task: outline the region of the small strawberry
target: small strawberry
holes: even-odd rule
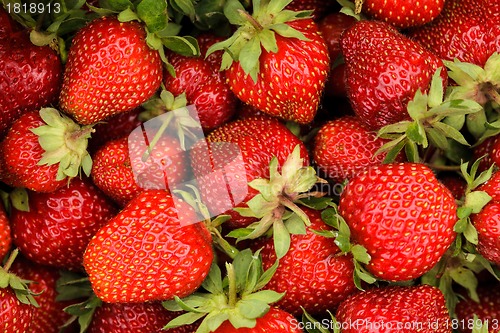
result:
[[[151,97],[159,87],[162,79],[162,63],[158,52],[150,48],[146,42],[146,32],[143,26],[137,22],[121,22],[115,17],[102,17],[91,22],[79,31],[72,40],[65,69],[62,90],[60,96],[60,105],[63,111],[70,115],[78,122],[85,125],[95,123],[115,114],[132,110]]]
[[[196,220],[195,213],[187,204],[179,201],[175,202],[171,195],[164,190],[148,190],[142,192],[128,203],[126,207],[100,229],[90,242],[84,254],[84,266],[96,295],[105,302],[122,303],[172,299],[175,296],[183,297],[192,293],[199,287],[208,273],[213,259],[211,235],[203,223],[184,224],[188,218],[192,221]],[[179,220],[179,211],[186,220]]]
[[[484,323],[488,323],[490,333],[497,333],[500,328],[500,285],[496,282],[488,284],[480,285],[477,289],[477,291],[479,302],[474,301],[469,296],[464,296],[458,303],[455,310],[458,326],[457,328],[459,332],[470,333],[472,329],[478,326],[478,320],[480,320]],[[477,315],[477,320],[473,317]]]
[[[225,50],[222,66],[230,87],[240,100],[255,107],[264,112],[274,116],[304,124],[312,121],[317,111],[329,68],[329,60],[327,47],[318,30],[317,26],[312,19],[303,17],[304,12],[294,12],[282,9],[290,2],[285,0],[273,0],[263,3],[256,2],[253,7],[254,12],[251,17],[239,2],[234,1],[234,6],[226,6],[229,10],[225,11],[230,21],[241,25],[232,37],[211,47],[208,53],[219,50]]]
[[[377,20],[386,22],[400,29],[421,26],[434,20],[441,12],[444,6],[445,0],[426,0],[415,2],[410,2],[403,0],[356,0],[357,5],[362,6],[362,12],[371,17]]]
[[[10,223],[9,219],[7,215],[3,204],[0,204],[0,263],[9,251],[12,243]]]
[[[458,219],[456,211],[457,207],[453,196],[449,190],[437,180],[432,171],[426,165],[414,163],[398,163],[374,166],[352,178],[340,196],[339,213],[345,220],[350,229],[352,241],[365,247],[371,259],[366,267],[368,271],[378,278],[393,281],[401,281],[414,279],[429,271],[441,258],[452,243],[456,235],[453,228]]]
[[[410,116],[407,110],[407,105],[418,91],[427,92],[429,88],[433,75],[437,69],[444,66],[441,60],[419,44],[406,37],[397,31],[387,23],[375,21],[359,21],[343,33],[341,40],[341,46],[346,66],[346,87],[348,96],[355,112],[364,123],[371,129],[378,129],[383,126],[403,120],[409,120]],[[447,79],[446,71],[442,69],[441,74],[444,87]]]
[[[9,16],[0,5],[0,89],[1,93],[0,98],[0,133],[4,132],[22,113],[46,106],[56,101],[61,87],[62,77],[62,65],[59,56],[48,46],[36,46],[30,42],[29,31],[19,27]],[[1,29],[5,30],[5,35]]]
[[[326,177],[337,182],[342,182],[347,178],[351,178],[355,175],[371,166],[382,164],[386,154],[376,154],[377,150],[388,141],[377,137],[376,133],[369,130],[357,117],[347,116],[330,121],[321,126],[315,138],[312,154],[316,164]]]
[[[441,291],[434,287],[425,285],[407,287],[395,286],[375,288],[353,294],[340,304],[336,312],[336,318],[342,327],[342,333],[371,333],[380,332],[393,333],[400,332],[417,333],[452,333],[451,319],[445,305],[445,300]]]
[[[28,191],[28,211],[23,211],[13,207],[11,216],[12,230],[14,242],[28,259],[41,264],[70,269],[78,270],[82,268],[83,254],[87,245],[94,234],[114,216],[116,209],[110,202],[90,181],[75,178],[69,185],[51,193],[43,193]]]
[[[50,108],[45,108],[38,111],[27,112],[15,121],[0,144],[0,179],[12,187],[24,187],[37,192],[52,192],[66,185],[68,180],[78,175],[82,166],[84,173],[89,175],[92,163],[90,156],[86,150],[88,139],[92,130],[90,127],[81,127],[67,117],[60,114],[57,110]]]
[[[312,314],[321,314],[335,307],[351,293],[356,290],[353,280],[354,267],[351,256],[342,256],[339,249],[332,240],[314,233],[313,231],[323,231],[332,229],[322,220],[320,211],[304,208],[302,209],[309,217],[311,223],[302,234],[291,235],[290,239],[291,243],[288,253],[280,259],[277,270],[266,286],[266,288],[286,295],[275,304],[280,308],[296,316],[301,314],[305,310]],[[262,247],[261,254],[264,269],[269,269],[277,260],[273,239],[266,239],[255,244],[255,248]]]

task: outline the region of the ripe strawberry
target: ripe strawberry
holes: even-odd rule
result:
[[[34,313],[31,322],[29,330],[30,333],[59,333],[62,325],[69,319],[70,315],[62,310],[72,302],[61,302],[56,299],[58,295],[56,288],[57,280],[61,277],[58,270],[50,267],[37,264],[24,259],[17,259],[12,266],[11,271],[23,279],[31,281],[30,288],[32,292],[39,295],[34,296],[39,306],[34,309]]]
[[[482,67],[490,56],[495,52],[500,52],[500,3],[496,1],[480,0],[482,1],[468,0],[447,0],[441,13],[437,18],[428,24],[410,31],[409,35],[413,40],[417,41],[426,47],[439,57],[451,61],[456,58],[461,61],[475,64]]]
[[[87,127],[82,128],[68,118],[61,115],[54,109],[46,108],[39,111],[31,111],[24,114],[14,122],[4,138],[0,143],[0,177],[2,181],[13,187],[24,187],[37,192],[52,192],[66,185],[69,178],[75,177],[80,171],[80,165],[86,174],[90,173],[91,159],[86,149],[87,140],[90,136],[91,128]]]
[[[273,307],[262,317],[257,319],[256,325],[251,328],[244,327],[240,328],[235,328],[230,321],[226,321],[212,333],[262,333],[266,332],[281,333],[301,333],[300,325],[296,318],[290,314],[278,308]]]
[[[34,307],[28,304],[24,304],[19,301],[13,291],[7,288],[0,288],[0,329],[6,333],[23,333],[28,332],[30,324],[32,321],[34,311]]]
[[[466,295],[458,303],[455,309],[455,313],[457,318],[458,328],[458,332],[470,333],[477,323],[474,319],[474,314],[480,320],[488,323],[490,333],[498,332],[500,328],[500,289],[498,283],[479,285],[477,291],[479,302],[476,302]]]
[[[57,53],[48,46],[39,47],[31,43],[28,31],[20,28],[0,6],[0,89],[1,93],[0,98],[0,133],[4,132],[22,113],[48,105],[56,101],[61,86],[62,76],[62,65]]]
[[[296,316],[302,314],[303,309],[312,314],[321,314],[335,307],[352,292],[356,290],[353,280],[354,265],[351,256],[342,256],[339,249],[331,239],[315,234],[310,230],[330,230],[331,228],[322,220],[320,211],[304,208],[304,212],[309,216],[311,223],[305,234],[292,235],[290,248],[287,254],[279,260],[279,267],[265,288],[286,294],[275,306]],[[264,269],[269,269],[277,260],[273,239],[270,238],[255,244],[255,248],[262,247],[261,254]]]
[[[5,255],[9,252],[11,245],[12,241],[10,223],[3,204],[0,204],[0,262],[2,262]]]
[[[303,124],[311,122],[316,114],[329,68],[329,60],[327,47],[313,20],[308,18],[302,18],[300,13],[280,10],[289,2],[278,0],[272,0],[264,6],[255,6],[252,18],[241,6],[228,13],[228,17],[242,24],[232,37],[211,47],[209,53],[219,50],[225,50],[223,66],[229,85],[239,99],[271,115]],[[241,43],[243,37],[247,42]],[[242,12],[246,18],[242,19]]]
[[[315,162],[319,168],[328,178],[338,182],[342,182],[347,178],[351,178],[357,174],[371,166],[382,164],[386,154],[376,154],[377,150],[388,141],[377,137],[376,133],[369,130],[357,117],[347,116],[342,117],[328,122],[321,127],[315,138],[312,154]]]
[[[38,263],[62,268],[78,270],[82,268],[82,260],[85,249],[93,235],[115,215],[115,208],[109,201],[90,181],[75,178],[69,185],[51,193],[28,192],[29,211],[23,211],[13,208],[11,218],[13,238],[16,245],[27,258]]]
[[[78,122],[82,124],[93,124],[115,114],[128,111],[137,107],[151,97],[160,86],[162,78],[162,63],[158,52],[150,48],[146,42],[146,32],[143,26],[137,22],[119,22],[115,17],[102,17],[91,22],[79,31],[72,40],[65,69],[60,101],[61,109],[70,115]]]
[[[478,238],[477,251],[485,258],[497,265],[500,265],[500,172],[496,172],[487,183],[486,183],[477,189],[485,192],[492,197],[492,200],[485,205],[479,213],[471,215],[471,221],[477,230]]]
[[[437,180],[432,171],[426,165],[413,163],[398,163],[374,166],[352,178],[341,195],[339,206],[339,212],[350,228],[353,242],[364,246],[371,257],[366,269],[379,278],[391,281],[401,281],[414,279],[429,271],[440,259],[455,239],[454,225],[458,220],[456,213],[457,206],[451,192]]]
[[[495,164],[500,167],[500,135],[495,135],[497,136],[490,137],[486,139],[481,143],[472,149],[474,159],[478,159],[482,157],[484,158],[480,162],[480,170],[484,170],[488,169],[491,165]]]
[[[467,186],[467,184],[465,180],[457,174],[453,173],[446,173],[444,174],[440,174],[438,178],[440,182],[448,188],[453,195],[456,200],[460,200],[464,197]]]
[[[362,3],[362,12],[377,20],[386,22],[400,29],[421,26],[434,20],[441,12],[444,6],[445,0],[427,0],[415,2],[410,2],[399,0],[363,0]]]
[[[163,190],[148,190],[142,192],[128,203],[126,207],[97,232],[89,244],[84,254],[84,266],[96,295],[105,302],[121,302],[121,303],[171,299],[175,296],[183,297],[190,294],[199,287],[208,273],[213,259],[211,236],[204,223],[186,224],[178,218],[179,211],[192,221],[195,221],[194,211],[191,207],[181,202],[174,203],[172,196]]]
[[[375,288],[362,292],[355,293],[342,302],[336,312],[336,318],[343,327],[342,332],[348,333],[389,332],[393,333],[400,332],[417,333],[439,333],[452,332],[450,318],[442,292],[437,288],[427,285],[419,285],[407,287],[395,286]]]
[[[346,31],[341,37],[341,46],[346,66],[346,87],[348,96],[355,112],[364,123],[371,129],[378,129],[386,125],[403,120],[411,120],[407,110],[407,105],[418,90],[428,91],[434,72],[443,65],[441,60],[419,44],[402,35],[387,23],[375,21],[359,21]],[[446,70],[442,70],[441,75],[445,87],[447,79]]]

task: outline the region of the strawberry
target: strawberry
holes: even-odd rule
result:
[[[407,287],[395,286],[375,288],[353,294],[340,304],[336,312],[336,318],[342,326],[342,333],[394,332],[423,333],[439,333],[452,332],[450,316],[446,308],[443,294],[439,289],[426,285],[420,285]]]
[[[2,93],[0,97],[0,133],[4,132],[22,113],[46,106],[56,101],[61,87],[62,77],[62,65],[59,56],[48,46],[36,46],[31,43],[28,31],[19,27],[0,6],[0,28],[6,31],[0,30],[0,89]]]
[[[415,2],[409,2],[402,0],[362,0],[360,1],[355,1],[362,3],[362,12],[371,17],[377,20],[386,22],[400,29],[421,26],[434,20],[441,12],[444,6],[445,0],[427,0]]]
[[[69,319],[69,315],[62,310],[72,302],[61,302],[57,300],[58,293],[56,289],[57,280],[61,277],[57,269],[37,264],[23,258],[16,260],[12,266],[11,271],[23,279],[34,281],[30,285],[31,291],[36,294],[35,299],[40,306],[35,308],[32,320],[30,325],[29,332],[34,333],[59,333],[61,326]]]
[[[301,314],[304,310],[312,314],[321,314],[335,307],[352,292],[356,290],[353,280],[354,267],[351,256],[341,256],[339,248],[328,238],[315,234],[312,230],[318,231],[331,229],[321,218],[321,211],[303,208],[304,212],[308,215],[311,222],[304,234],[291,235],[291,244],[288,253],[279,260],[279,267],[265,288],[286,294],[275,306],[296,316]],[[277,261],[273,239],[267,239],[256,243],[255,248],[262,247],[261,254],[264,269],[268,269]]]
[[[447,173],[443,174],[440,174],[438,178],[440,182],[448,188],[453,195],[456,200],[461,200],[464,196],[467,188],[467,184],[463,178],[456,174],[452,173]]]
[[[383,126],[403,120],[409,120],[410,116],[406,109],[409,102],[419,90],[427,93],[434,73],[439,68],[444,66],[441,60],[419,44],[402,35],[387,23],[375,21],[359,21],[343,33],[341,40],[341,46],[346,66],[346,85],[347,93],[355,113],[371,129],[378,129]],[[446,71],[442,70],[441,75],[445,87],[447,78]]]
[[[317,26],[311,18],[303,18],[302,12],[281,11],[289,2],[285,0],[272,0],[267,3],[255,3],[253,15],[248,14],[240,3],[236,3],[226,12],[231,22],[237,22],[241,25],[232,37],[211,47],[208,53],[219,50],[225,50],[222,66],[230,87],[239,99],[271,115],[304,124],[312,121],[317,111],[322,91],[328,74],[329,62],[327,47],[318,30]],[[244,39],[246,43],[240,43]]]
[[[477,327],[478,322],[474,317],[475,314],[478,320],[488,323],[490,333],[498,332],[500,328],[500,289],[498,283],[492,283],[478,286],[477,291],[479,302],[474,301],[469,297],[463,294],[463,297],[458,303],[455,310],[458,326],[457,328],[459,332],[470,333],[473,328]]]
[[[376,154],[377,150],[388,141],[377,137],[376,133],[369,130],[357,117],[349,116],[343,116],[343,117],[330,121],[321,126],[315,138],[312,154],[315,162],[318,167],[328,178],[338,182],[342,182],[347,178],[351,178],[360,172],[371,166],[382,164],[386,154]]]
[[[454,225],[458,220],[456,212],[457,206],[451,192],[437,180],[432,171],[426,165],[414,163],[398,163],[374,166],[352,178],[340,196],[339,213],[345,220],[350,229],[353,242],[364,246],[371,257],[366,269],[376,277],[391,281],[401,281],[414,279],[429,271],[440,259],[455,239]]]
[[[216,333],[262,333],[266,332],[285,333],[301,333],[300,325],[296,318],[290,314],[278,308],[273,307],[262,317],[256,320],[255,326],[251,328],[242,327],[236,328],[232,325],[230,321],[226,321],[218,328],[211,332]]]
[[[4,208],[3,204],[0,204],[0,263],[9,251],[12,243],[10,223],[9,219]]]
[[[184,203],[179,201],[175,202],[171,195],[163,190],[148,190],[142,192],[128,203],[126,207],[100,229],[90,242],[84,254],[84,266],[96,295],[105,302],[121,303],[171,299],[175,296],[183,297],[190,294],[199,287],[208,273],[213,259],[211,236],[205,225],[200,223],[185,224],[186,219],[196,220],[194,210]],[[184,220],[179,220],[179,212],[182,212]]]
[[[72,40],[64,73],[63,83],[59,102],[63,111],[70,115],[78,122],[82,124],[93,124],[115,114],[132,110],[151,97],[160,86],[162,78],[162,63],[158,52],[150,48],[146,42],[146,32],[143,26],[137,22],[120,22],[116,17],[102,17],[91,22],[79,31]]]
[[[28,191],[28,212],[13,208],[11,218],[13,238],[14,242],[28,259],[41,264],[70,269],[78,270],[82,268],[82,260],[85,249],[93,235],[115,215],[115,208],[110,202],[90,181],[75,178],[69,185],[51,193],[43,193]]]
[[[410,31],[409,36],[414,40],[419,42],[441,58],[452,61],[456,58],[461,61],[483,66],[488,58],[495,52],[500,52],[500,25],[499,21],[500,13],[500,3],[496,1],[480,0],[482,1],[468,0],[447,0],[441,13],[437,18],[428,24]]]
[[[7,184],[13,187],[24,187],[37,192],[52,192],[66,185],[68,180],[78,175],[81,166],[87,175],[90,171],[91,163],[90,156],[86,150],[88,139],[92,130],[90,127],[81,127],[68,118],[60,114],[57,110],[50,108],[45,108],[38,111],[31,111],[24,114],[13,123],[6,135],[0,143],[0,178]]]
[[[472,150],[474,159],[478,159],[482,157],[484,158],[480,162],[480,169],[484,170],[488,169],[491,165],[496,164],[494,165],[500,166],[500,135],[495,135],[495,136],[487,138],[482,142],[474,147]]]
[[[500,172],[496,172],[487,183],[478,188],[479,191],[484,191],[493,199],[483,207],[480,212],[471,216],[471,221],[477,230],[478,236],[477,251],[484,257],[495,264],[500,266]]]

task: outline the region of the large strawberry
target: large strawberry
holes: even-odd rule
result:
[[[60,96],[60,107],[78,122],[82,124],[91,124],[102,120],[114,114],[131,110],[135,108],[152,96],[159,87],[162,79],[162,64],[159,53],[149,47],[146,41],[146,30],[139,22],[120,22],[116,17],[103,17],[93,21],[79,31],[72,40],[65,69],[62,90]]]
[[[222,67],[225,71],[229,85],[238,98],[266,113],[288,120],[304,123],[311,122],[317,111],[321,95],[329,69],[329,60],[327,47],[312,19],[304,18],[302,12],[296,13],[282,9],[291,1],[283,0],[271,0],[254,4],[252,17],[246,11],[240,2],[234,1],[226,5],[230,22],[241,25],[232,37],[211,47],[209,53],[222,49],[226,51],[223,57]]]
[[[410,280],[419,277],[431,269],[440,259],[455,239],[454,225],[458,220],[456,212],[457,206],[451,192],[437,180],[431,169],[422,164],[412,163],[386,164],[372,167],[352,178],[340,197],[339,211],[350,228],[353,242],[364,246],[371,258],[366,268],[378,278],[394,281]]]
[[[408,103],[418,91],[427,92],[429,88],[434,72],[439,68],[444,66],[440,59],[418,43],[404,36],[387,23],[376,21],[359,21],[346,31],[341,37],[341,46],[346,66],[346,87],[348,96],[355,112],[363,122],[367,124],[370,129],[378,129],[383,126],[403,120],[410,120],[407,108]],[[441,74],[444,83],[447,77],[446,71],[442,69]]]
[[[96,295],[106,302],[136,302],[171,299],[175,296],[183,297],[192,293],[199,287],[208,273],[213,259],[211,235],[203,223],[188,224],[178,217],[182,211],[183,217],[192,221],[196,219],[194,209],[180,201],[175,202],[171,195],[166,190],[148,190],[142,192],[128,203],[126,207],[97,232],[87,247],[84,257],[84,266]]]
[[[11,217],[14,242],[25,256],[31,260],[38,263],[62,268],[78,270],[82,268],[83,253],[92,236],[115,215],[116,210],[107,197],[102,193],[88,180],[83,180],[76,177],[69,185],[50,193],[28,192],[28,211],[13,208]]]
[[[353,280],[354,266],[350,255],[341,255],[339,249],[332,240],[314,233],[313,231],[323,231],[332,229],[321,219],[321,211],[303,208],[304,212],[308,215],[311,222],[303,234],[296,234],[291,236],[290,248],[287,254],[279,260],[279,267],[265,288],[286,294],[276,305],[280,308],[295,315],[300,315],[305,310],[312,314],[321,314],[335,307],[351,293],[356,290]],[[273,239],[266,239],[256,243],[254,247],[262,247],[261,254],[264,269],[269,269],[277,260]]]
[[[0,143],[0,177],[3,182],[14,187],[24,187],[39,192],[52,192],[66,185],[68,180],[78,175],[81,167],[86,174],[90,174],[91,162],[90,156],[86,150],[91,131],[91,127],[81,127],[67,117],[60,114],[57,110],[50,108],[44,108],[39,111],[33,111],[27,112],[17,119],[12,125],[4,138]]]
[[[375,288],[354,294],[341,303],[336,312],[336,318],[343,329],[342,333],[373,333],[378,332],[393,333],[400,332],[417,333],[452,333],[452,327],[450,317],[445,305],[445,300],[441,291],[434,287],[425,285],[407,287],[395,286]]]
[[[0,5],[0,61],[0,97],[0,132],[4,132],[16,118],[24,112],[46,106],[56,101],[60,90],[62,79],[62,65],[57,53],[48,46],[36,46],[31,43],[28,31],[19,27],[9,16],[5,10]]]

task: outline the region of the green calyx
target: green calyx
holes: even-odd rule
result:
[[[378,132],[379,137],[391,140],[379,149],[377,153],[387,152],[385,163],[391,163],[403,148],[409,161],[414,162],[420,162],[419,147],[426,148],[432,146],[444,151],[449,150],[451,145],[450,141],[466,146],[470,146],[460,131],[465,122],[465,115],[472,114],[482,110],[482,106],[473,100],[463,99],[451,99],[443,93],[443,83],[440,75],[442,68],[440,68],[434,73],[428,94],[419,90],[408,104],[407,109],[412,121],[403,121],[383,127]]]
[[[278,158],[273,158],[270,163],[270,179],[261,178],[250,181],[249,186],[261,192],[247,202],[248,208],[234,208],[242,216],[259,218],[259,221],[251,224],[246,228],[238,229],[230,232],[227,236],[237,238],[238,241],[258,238],[271,231],[273,236],[276,253],[278,258],[282,258],[288,251],[290,246],[290,234],[306,234],[306,225],[310,224],[309,216],[297,205],[312,197],[321,197],[324,193],[316,192],[308,192],[319,182],[324,183],[325,181],[318,177],[313,167],[309,166],[304,166],[304,162],[300,155],[300,148],[298,144],[294,149],[281,168],[281,174],[278,168]]]
[[[34,293],[29,289],[29,285],[32,281],[22,279],[14,274],[9,272],[10,268],[18,254],[20,252],[16,247],[11,253],[8,258],[3,267],[0,267],[0,288],[10,288],[14,293],[19,301],[24,304],[32,305],[36,307],[40,307],[34,297],[40,295]]]
[[[302,33],[288,25],[287,22],[308,17],[311,12],[307,11],[296,12],[284,9],[292,0],[252,0],[253,15],[249,14],[238,0],[228,0],[225,5],[224,9],[224,13],[230,23],[239,27],[231,37],[224,41],[212,45],[207,51],[207,55],[219,50],[225,50],[222,59],[221,70],[229,69],[233,62],[239,62],[244,72],[250,76],[256,83],[260,67],[259,59],[263,48],[268,52],[276,53],[278,50],[276,35],[277,34],[286,38],[296,38],[302,40],[308,40]]]
[[[259,252],[253,254],[248,248],[238,254],[231,263],[225,265],[226,275],[223,279],[221,269],[214,263],[209,274],[201,286],[207,293],[197,292],[182,299],[177,297],[173,300],[163,302],[163,306],[170,311],[187,311],[168,323],[163,329],[173,328],[194,323],[199,320],[203,320],[195,333],[206,333],[214,331],[224,322],[228,321],[236,328],[253,328],[256,324],[256,320],[268,312],[272,303],[279,301],[285,295],[269,290],[262,290],[272,277],[278,266],[278,261],[266,271],[263,270]]]
[[[88,177],[92,167],[92,161],[89,153],[87,152],[88,140],[94,130],[91,126],[80,126],[71,119],[52,108],[42,108],[39,113],[42,119],[47,124],[30,130],[38,136],[38,141],[44,152],[41,159],[38,163],[40,165],[59,165],[56,180],[61,180],[78,176],[81,169]]]

